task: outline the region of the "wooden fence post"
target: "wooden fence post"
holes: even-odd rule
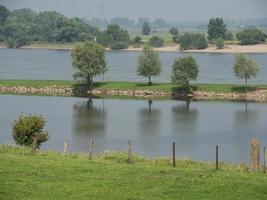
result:
[[[68,144],[68,140],[65,140],[64,145],[64,154],[68,153],[67,152]]]
[[[173,157],[172,155],[173,159],[173,166],[175,169],[176,165],[176,157],[175,153],[176,153],[175,147],[175,143],[174,141],[172,146],[173,152]]]
[[[264,149],[263,154],[264,152],[264,173],[267,173],[267,167],[266,163],[267,159],[267,153],[266,149],[267,150],[265,145]]]
[[[92,160],[93,156],[93,150],[94,142],[92,139],[89,145],[89,155],[88,159],[91,160]]]
[[[127,160],[129,164],[131,162],[132,152],[132,147],[131,140],[129,140],[128,143],[128,160]]]
[[[251,141],[250,158],[250,172],[259,172],[260,166],[260,141],[257,139],[252,139]]]
[[[219,168],[219,151],[218,153],[219,149],[219,147],[220,146],[216,145],[216,170],[220,169]]]

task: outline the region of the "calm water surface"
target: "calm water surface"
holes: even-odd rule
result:
[[[30,50],[24,49],[0,49],[0,79],[24,79],[71,80],[73,72],[70,51],[63,51],[39,49]],[[233,74],[233,64],[234,54],[222,54],[194,53],[193,55],[198,61],[200,70],[199,77],[197,82],[206,83],[243,83],[243,81],[236,78]],[[107,53],[106,58],[109,70],[104,77],[101,77],[97,80],[103,80],[103,79],[111,81],[147,81],[146,79],[136,76],[137,59],[141,52],[112,51]],[[165,82],[170,82],[171,68],[175,58],[189,54],[185,54],[176,52],[162,52],[160,55],[163,65],[162,75],[159,77],[154,79],[154,81]],[[260,72],[257,78],[250,80],[250,83],[267,83],[267,54],[251,54],[251,57],[257,61],[261,67]]]
[[[49,131],[50,139],[41,148],[46,149],[62,151],[64,140],[67,139],[70,141],[70,151],[79,152],[86,152],[88,149],[88,143],[90,139],[95,139],[95,144],[96,152],[100,153],[106,150],[127,150],[127,142],[130,138],[133,143],[134,152],[140,154],[147,156],[168,156],[171,152],[171,144],[174,140],[177,144],[177,155],[183,158],[185,157],[193,159],[204,160],[213,160],[215,145],[220,144],[220,156],[222,160],[230,162],[249,162],[249,142],[252,137],[256,137],[262,140],[262,145],[267,145],[267,104],[252,103],[244,104],[246,103],[223,102],[193,102],[189,103],[182,101],[167,100],[161,101],[133,100],[101,99],[93,99],[91,102],[83,98],[48,97],[22,96],[0,95],[0,143],[13,142],[11,134],[11,124],[13,120],[17,118],[20,113],[27,113],[41,114],[46,118],[47,122],[45,129]]]

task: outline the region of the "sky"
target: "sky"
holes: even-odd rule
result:
[[[0,0],[0,5],[4,5],[9,9],[30,8],[35,11],[57,11],[69,17],[84,17],[89,19],[93,17],[110,19],[116,17],[127,17],[132,19],[136,19],[139,17],[147,17],[151,19],[159,18],[163,18],[169,21],[187,21],[206,20],[212,17],[222,17],[226,19],[235,20],[262,18],[267,18],[267,0]]]

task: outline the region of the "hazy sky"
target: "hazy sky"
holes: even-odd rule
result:
[[[76,16],[90,18],[94,17],[103,18],[111,18],[120,16],[135,19],[139,17],[147,17],[152,19],[159,18],[163,18],[170,21],[204,20],[217,16],[229,19],[237,19],[260,18],[267,17],[267,0],[0,0],[0,4],[5,6],[11,10],[25,7],[30,8],[36,11],[54,10],[70,17]]]

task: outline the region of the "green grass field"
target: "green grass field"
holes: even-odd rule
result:
[[[150,86],[146,83],[130,82],[95,82],[94,87],[95,89],[111,90],[115,89],[122,90],[136,90],[140,89],[144,90],[159,91],[167,92],[178,91],[183,89],[181,86],[169,83],[155,83]],[[17,86],[34,87],[40,88],[45,87],[75,87],[81,83],[77,81],[71,81],[49,80],[0,80],[0,86],[6,86],[13,87]],[[230,84],[193,84],[193,89],[203,91],[226,92],[245,92],[246,88],[242,85]],[[251,91],[259,89],[267,89],[267,85],[248,85],[248,91]]]
[[[31,153],[30,149],[0,146],[0,199],[6,200],[21,199],[76,199],[115,200],[119,199],[132,200],[155,200],[159,199],[200,200],[230,200],[241,199],[258,200],[267,199],[267,177],[264,173],[254,174],[250,174],[246,166],[242,165],[233,165],[221,164],[218,171],[214,170],[214,164],[185,160],[177,161],[177,167],[173,168],[169,159],[146,159],[134,156],[131,164],[127,163],[127,158],[126,154],[120,153],[110,153],[97,157],[90,161],[85,154],[62,155],[61,153],[49,152],[39,152],[35,154]]]

